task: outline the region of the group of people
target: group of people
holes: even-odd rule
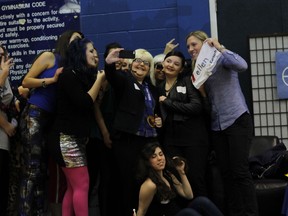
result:
[[[34,62],[21,83],[22,87],[29,89],[29,97],[20,112],[18,130],[21,147],[22,162],[17,204],[17,215],[44,215],[46,194],[45,185],[48,158],[52,159],[54,166],[60,167],[65,177],[65,192],[62,197],[62,216],[89,216],[89,194],[99,180],[98,193],[101,215],[140,216],[147,215],[160,216],[164,215],[193,216],[203,215],[210,216],[226,215],[231,216],[258,216],[256,198],[248,163],[248,151],[253,131],[252,120],[239,84],[238,73],[247,70],[247,64],[243,58],[222,46],[217,39],[208,37],[204,31],[194,31],[187,36],[186,43],[192,64],[188,65],[182,52],[176,50],[178,44],[173,44],[174,39],[167,43],[164,53],[153,57],[150,52],[144,49],[136,49],[134,59],[123,59],[118,56],[123,49],[119,43],[108,44],[104,53],[105,69],[98,71],[99,57],[93,43],[80,32],[68,30],[59,37],[54,52],[44,52],[35,58]],[[209,153],[211,149],[215,150],[217,162],[223,177],[227,208],[220,210],[208,197],[206,173]],[[217,49],[221,54],[213,73],[203,85],[197,90],[192,83],[191,76],[198,56],[204,42]],[[3,172],[2,161],[8,161],[9,139],[11,145],[17,126],[11,120],[8,115],[13,95],[11,90],[6,99],[1,94],[0,131],[0,138],[5,137],[6,145],[0,144],[0,176]],[[9,69],[13,63],[4,48],[0,47],[1,55],[0,88],[7,92]],[[53,169],[49,169],[47,174],[57,172]],[[0,184],[7,185],[8,181]]]

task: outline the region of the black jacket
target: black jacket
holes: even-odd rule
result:
[[[142,85],[135,79],[131,73],[127,72],[120,71],[116,71],[115,64],[107,65],[106,63],[105,67],[105,71],[106,77],[109,82],[113,88],[115,92],[116,106],[116,112],[114,121],[113,125],[114,129],[124,132],[135,134],[138,130],[142,119],[144,114],[145,105],[145,101],[144,92]],[[156,104],[158,103],[158,96],[156,88],[149,82],[148,83],[150,92]]]
[[[194,87],[189,77],[187,76],[177,80],[177,82],[170,92],[165,101],[161,103],[160,108],[161,106],[162,117],[165,122],[168,112],[173,113],[173,120],[180,121],[184,121],[193,117],[195,117],[203,113],[204,110],[200,94]],[[159,87],[159,94],[166,96],[165,89],[165,81]]]
[[[194,87],[191,81],[190,77],[186,76],[185,77],[179,78],[167,97],[164,101],[160,103],[160,107],[163,124],[163,130],[161,131],[165,141],[164,142],[168,145],[174,145],[185,146],[190,145],[196,141],[199,140],[207,142],[207,132],[205,116],[205,110],[203,105],[203,101],[198,90]],[[159,87],[159,95],[166,95],[165,88],[165,81]]]

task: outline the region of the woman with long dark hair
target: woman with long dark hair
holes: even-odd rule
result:
[[[95,81],[95,73],[97,73],[98,55],[91,41],[87,39],[75,39],[69,46],[67,59],[64,64],[63,72],[59,77],[57,85],[57,105],[55,121],[53,127],[53,131],[50,136],[50,145],[51,154],[61,167],[65,175],[67,183],[67,189],[62,202],[62,216],[88,216],[88,199],[89,179],[86,156],[86,146],[90,133],[93,114],[94,103],[98,94],[101,84],[105,77],[104,72],[99,72]]]
[[[136,216],[159,216],[166,215],[164,216],[185,215],[198,216],[202,215],[207,216],[223,216],[221,212],[217,208],[208,198],[201,196],[194,198],[193,192],[187,177],[186,174],[187,170],[186,159],[179,157],[174,157],[173,161],[165,155],[164,151],[158,142],[149,143],[144,146],[140,155],[138,170],[138,178],[142,183],[139,194],[139,204]],[[183,209],[183,208],[178,199],[180,197],[192,201],[189,205],[189,209]]]

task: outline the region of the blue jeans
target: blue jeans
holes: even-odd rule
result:
[[[189,205],[189,207],[182,210],[178,213],[177,214],[176,216],[223,216],[223,215],[220,211],[215,205],[215,204],[206,197],[202,196],[199,196],[192,200],[192,201]]]

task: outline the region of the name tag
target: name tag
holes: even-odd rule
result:
[[[134,83],[134,87],[136,90],[140,90],[140,89],[136,83]]]
[[[177,86],[176,89],[178,93],[181,93],[186,94],[186,86]]]

